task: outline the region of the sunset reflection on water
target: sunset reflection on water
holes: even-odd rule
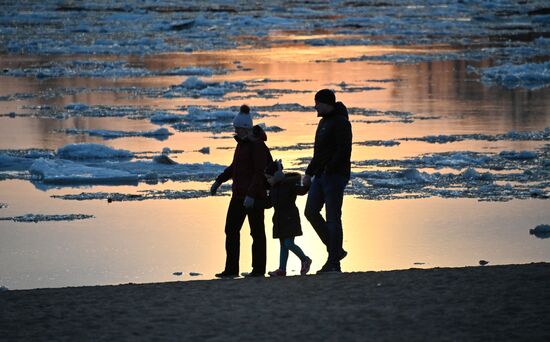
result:
[[[203,98],[133,98],[124,93],[92,91],[58,98],[0,102],[2,112],[26,113],[22,105],[85,103],[89,105],[141,105],[181,112],[180,106],[201,105],[234,106],[246,103],[251,107],[294,102],[311,108],[310,112],[278,112],[255,121],[285,128],[281,133],[268,133],[268,145],[272,147],[312,142],[318,120],[313,108],[313,94],[318,89],[328,87],[336,90],[337,98],[350,107],[400,111],[441,118],[403,123],[368,124],[352,121],[354,141],[416,137],[433,134],[502,133],[512,130],[539,130],[550,125],[548,89],[535,92],[484,87],[466,72],[467,65],[487,64],[491,62],[446,61],[399,65],[375,62],[314,62],[370,54],[423,52],[421,48],[361,47],[310,47],[298,45],[267,49],[173,54],[129,58],[130,62],[156,71],[185,66],[215,66],[233,71],[227,74],[213,76],[211,80],[230,81],[272,79],[284,82],[259,84],[264,89],[291,89],[305,92],[285,94],[273,99],[255,98],[214,101]],[[10,206],[0,211],[1,216],[21,215],[25,213],[93,213],[94,219],[73,222],[17,223],[1,221],[0,276],[8,288],[22,288],[200,279],[210,279],[223,268],[225,255],[223,228],[229,197],[223,196],[184,200],[153,200],[140,202],[74,201],[51,199],[51,195],[103,192],[137,193],[142,190],[210,189],[207,182],[171,182],[136,186],[102,186],[38,190],[26,180],[0,181],[1,200]],[[548,261],[550,253],[546,242],[528,235],[529,229],[550,219],[547,202],[539,200],[516,200],[509,202],[479,202],[475,199],[425,199],[373,201],[346,196],[343,209],[344,247],[350,254],[341,264],[345,272],[407,268],[475,265],[481,258],[495,264]],[[211,132],[177,132],[166,141],[143,138],[103,139],[96,137],[67,135],[57,130],[68,128],[92,129],[145,130],[159,128],[147,120],[133,120],[125,118],[72,118],[61,120],[30,117],[13,119],[4,116],[0,120],[0,149],[31,148],[55,149],[69,143],[94,142],[133,151],[161,151],[164,147],[187,151],[173,156],[176,161],[184,163],[217,163],[228,166],[232,157],[233,139],[211,139]],[[438,145],[409,141],[395,147],[353,146],[352,160],[397,159],[430,152],[523,150],[536,148],[541,143],[500,141],[468,141]],[[0,85],[0,95],[64,87],[85,87],[91,89],[128,86],[165,88],[183,82],[185,75],[118,79],[78,78],[42,80],[4,77]],[[296,241],[314,261],[312,271],[321,268],[327,252],[302,214],[303,236]],[[279,242],[271,238],[271,209],[265,212],[269,270],[277,268]],[[246,222],[241,232],[241,271],[249,271],[251,262],[249,228]],[[299,158],[311,156],[312,150],[271,152],[287,167],[304,168],[294,163]],[[342,82],[385,89],[346,93],[338,84]],[[4,66],[36,62],[39,58],[28,61],[5,57],[0,60]],[[290,256],[289,273],[298,274],[298,259]],[[210,155],[192,152],[210,146]],[[303,213],[306,197],[299,197],[298,205]],[[351,121],[366,119],[351,112]],[[172,276],[176,271],[184,271],[184,277]],[[199,272],[200,276],[190,277],[188,272]]]

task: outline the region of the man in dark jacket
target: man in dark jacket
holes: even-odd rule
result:
[[[224,182],[232,178],[232,195],[227,214],[225,227],[226,241],[226,261],[224,271],[215,275],[220,278],[231,277],[237,277],[239,273],[240,230],[247,215],[253,241],[252,248],[252,271],[247,276],[264,276],[266,269],[266,241],[264,219],[264,210],[267,198],[266,182],[264,174],[265,167],[272,159],[270,152],[265,143],[267,136],[260,126],[253,126],[249,108],[243,104],[239,113],[233,121],[236,133],[235,137],[237,144],[232,163],[217,178],[211,188],[211,194],[215,194],[219,186]]]
[[[341,210],[343,202],[344,190],[350,178],[352,135],[351,125],[349,121],[347,109],[342,102],[336,102],[335,93],[328,89],[323,89],[315,94],[315,108],[321,118],[317,128],[314,146],[314,155],[306,170],[303,182],[306,186],[311,183],[305,210],[305,216],[314,228],[322,241],[327,246],[328,254],[328,260],[318,273],[329,272],[341,272],[340,262],[348,253],[342,249],[343,237],[341,214]],[[320,213],[323,205],[326,205],[326,222]]]

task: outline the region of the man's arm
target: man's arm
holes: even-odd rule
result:
[[[335,122],[334,141],[336,148],[333,154],[332,154],[327,162],[326,167],[327,172],[331,173],[329,172],[336,170],[338,166],[348,162],[351,154],[352,144],[352,131],[350,121],[342,119]]]

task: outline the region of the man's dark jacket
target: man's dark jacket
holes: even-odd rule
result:
[[[315,175],[319,175],[325,172],[328,174],[339,174],[345,177],[349,180],[351,167],[352,133],[351,125],[348,118],[348,110],[342,102],[337,102],[333,111],[323,116],[318,125],[315,138],[313,158],[306,170],[306,174],[311,176]]]
[[[257,200],[267,200],[267,186],[264,172],[268,163],[272,161],[272,157],[268,148],[265,143],[267,137],[261,126],[254,126],[253,131],[254,139],[241,139],[236,136],[237,144],[234,154],[232,163],[217,177],[216,181],[222,183],[231,179],[233,180],[232,187],[232,193],[234,198],[244,199],[247,195]]]

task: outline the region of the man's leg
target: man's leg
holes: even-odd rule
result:
[[[320,213],[325,203],[324,195],[319,176],[315,176],[311,185],[308,195],[304,214],[317,233],[321,240],[325,244],[328,250],[328,240],[329,240],[327,224],[326,222]]]
[[[340,175],[327,175],[325,174],[322,182],[322,186],[325,194],[327,224],[329,240],[329,264],[339,267],[342,252],[343,236],[342,221],[341,219],[344,191],[348,181],[346,178]]]
[[[240,230],[244,222],[246,216],[246,212],[241,199],[241,200],[232,198],[229,205],[226,220],[225,230],[226,238],[225,244],[226,252],[226,263],[224,272],[226,273],[238,275],[239,271],[240,238]]]
[[[266,267],[266,240],[264,218],[264,208],[259,208],[255,207],[247,211],[248,219],[251,231],[251,235],[253,240],[252,245],[252,273],[265,275]]]

